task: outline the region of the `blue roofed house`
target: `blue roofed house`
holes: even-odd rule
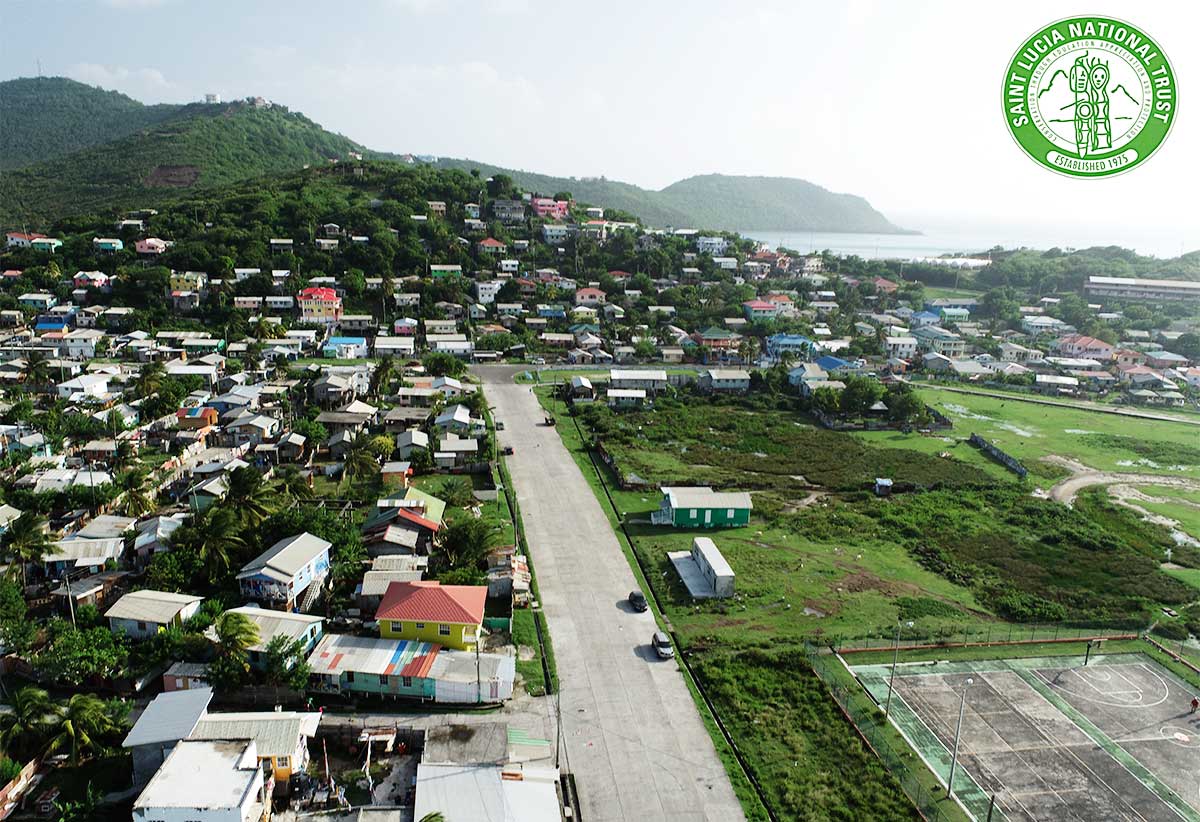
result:
[[[342,359],[356,359],[368,357],[368,349],[367,340],[363,337],[346,337],[338,336],[329,338],[323,346],[323,356],[327,358]]]
[[[931,311],[923,310],[912,315],[909,319],[910,327],[914,330],[918,328],[930,325],[936,325],[941,322],[941,318],[938,314]]]
[[[236,577],[243,596],[271,607],[286,611],[301,610],[315,599],[329,570],[331,543],[304,531],[298,535],[280,540],[245,566]]]
[[[778,361],[785,356],[804,357],[810,356],[813,350],[813,344],[810,339],[802,335],[796,334],[778,333],[766,337],[766,353],[770,359]]]
[[[828,374],[839,373],[850,373],[858,370],[859,366],[857,364],[832,355],[825,355],[817,360],[815,364]]]

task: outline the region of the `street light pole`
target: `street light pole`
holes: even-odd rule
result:
[[[960,701],[960,706],[953,747],[952,760],[947,785],[947,797],[953,796],[953,783],[957,761],[962,723],[965,710],[965,699],[968,687],[973,684],[973,678],[967,678],[965,682]]]
[[[901,627],[901,622],[897,621],[894,649],[894,654],[889,679],[887,697],[885,704],[885,723],[890,715],[890,702],[892,697],[895,672],[898,661],[898,652]],[[903,626],[911,628],[915,624],[911,621],[907,621]]]

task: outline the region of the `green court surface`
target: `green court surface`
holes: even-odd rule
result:
[[[1200,715],[1189,712],[1194,690],[1145,654],[1093,654],[1086,667],[1080,656],[941,662],[902,663],[896,667],[889,719],[945,785],[949,770],[961,696],[966,692],[954,791],[959,802],[976,820],[985,820],[994,795],[993,821],[1038,822],[1081,820],[1200,821]],[[852,672],[880,705],[886,703],[890,664],[851,666]]]

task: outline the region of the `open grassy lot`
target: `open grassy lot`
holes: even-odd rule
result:
[[[1136,489],[1146,495],[1162,501],[1150,501],[1142,499],[1131,500],[1132,503],[1152,513],[1170,518],[1178,522],[1180,529],[1193,538],[1200,539],[1200,492],[1191,491],[1187,489],[1163,486],[1140,486]]]
[[[1189,424],[1118,416],[1079,409],[1055,407],[1013,400],[924,389],[919,392],[923,400],[956,422],[955,436],[967,437],[974,431],[1024,462],[1031,473],[1040,478],[1052,478],[1063,475],[1064,469],[1037,463],[1042,456],[1055,455],[1070,457],[1098,470],[1172,474],[1200,477],[1200,429]],[[888,439],[887,444],[896,447],[907,447],[904,440]],[[864,436],[882,438],[887,435],[868,434]]]
[[[1108,501],[1099,488],[1081,494],[1074,509],[1031,496],[1029,488],[967,446],[956,446],[937,437],[907,436],[923,447],[891,446],[882,435],[839,434],[814,427],[784,399],[660,398],[652,411],[618,413],[596,405],[573,416],[542,387],[540,399],[559,419],[558,431],[616,525],[625,525],[632,553],[693,667],[778,811],[805,818],[810,796],[785,784],[804,780],[826,785],[818,751],[847,745],[844,725],[825,735],[807,727],[810,695],[802,680],[811,674],[801,653],[781,663],[782,655],[808,641],[870,636],[888,641],[898,621],[913,622],[909,634],[929,636],[1039,621],[1146,625],[1163,605],[1185,606],[1196,591],[1158,569],[1169,534]],[[649,514],[658,507],[660,484],[702,484],[751,492],[755,507],[749,528],[695,532],[649,525]],[[713,538],[737,573],[737,594],[729,600],[692,601],[665,554],[687,548],[699,533]],[[861,796],[869,806],[880,783],[867,771],[849,780],[828,782],[831,799],[821,807],[854,807],[862,819],[871,814],[853,804]],[[587,452],[594,438],[602,441],[624,479],[640,478],[649,488],[619,491],[615,472]],[[902,492],[881,500],[868,491],[874,476],[893,476]],[[898,818],[886,806],[874,805],[876,818]],[[779,767],[790,755],[804,773]],[[800,730],[780,737],[778,727]]]

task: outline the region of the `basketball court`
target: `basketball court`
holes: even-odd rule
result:
[[[975,819],[985,821],[994,795],[993,821],[1046,822],[1053,820],[1144,820],[1148,822],[1200,821],[1200,714],[1189,713],[1195,690],[1144,654],[1093,655],[1085,668],[1083,656],[906,664],[897,665],[889,718],[945,784],[949,770],[961,696],[967,690],[953,793]],[[886,702],[890,664],[850,667],[881,706]]]

